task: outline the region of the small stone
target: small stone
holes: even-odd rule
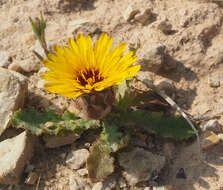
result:
[[[44,75],[46,72],[47,71],[48,71],[50,70],[46,67],[41,67],[38,72],[38,76],[40,77]]]
[[[216,75],[209,75],[209,83],[210,87],[215,88],[221,87],[220,86],[220,77]]]
[[[27,72],[27,73],[31,72],[35,72],[39,70],[41,66],[41,64],[39,62],[27,60],[18,60],[14,61],[11,65],[10,63],[9,69],[12,70],[16,71],[17,72]]]
[[[164,63],[165,49],[167,48],[164,45],[159,44],[152,46],[144,55],[142,60],[139,61],[143,64],[143,66],[144,68],[150,71],[157,72],[163,67]]]
[[[110,176],[102,182],[99,182],[95,184],[94,185],[92,189],[93,190],[112,190],[116,187],[117,181],[117,180],[116,176],[112,175]]]
[[[219,123],[218,124],[218,120],[214,119],[213,120],[209,120],[209,121],[203,123],[201,126],[202,131],[206,131],[209,130],[214,132],[217,133],[221,132],[221,127]]]
[[[172,29],[172,24],[167,20],[169,19],[165,19],[161,21],[157,24],[159,25],[156,27],[164,33],[167,33],[171,31]]]
[[[120,153],[118,159],[119,163],[124,169],[123,175],[130,185],[134,185],[138,183],[143,181],[147,181],[152,175],[154,171],[158,172],[164,167],[165,161],[165,157],[157,155],[154,154],[141,148],[137,148],[133,150],[134,151]]]
[[[86,149],[81,149],[77,150],[74,150],[69,153],[66,159],[66,165],[67,163],[69,167],[73,169],[78,169],[83,166],[87,159],[89,155],[89,151]]]
[[[79,25],[76,25],[73,29],[72,27],[69,29],[72,29],[72,33],[75,37],[78,33],[81,33],[85,35],[90,35],[100,33],[100,31],[101,31],[96,23],[88,22],[84,22],[86,23],[83,23]]]
[[[49,128],[54,126],[56,124],[53,122],[48,121],[47,123],[46,121],[45,125],[44,123],[45,127]]]
[[[129,5],[126,10],[125,10],[123,15],[124,19],[128,22],[134,18],[134,16],[140,12],[138,9],[133,9],[131,5]]]
[[[172,81],[167,79],[161,79],[154,82],[156,83],[154,83],[159,89],[164,91],[166,94],[170,96],[174,94],[175,90],[175,87]]]
[[[70,175],[69,182],[69,190],[91,190],[90,186],[88,185],[86,180],[79,177],[78,175],[74,174],[72,175]]]
[[[44,136],[43,139],[45,143],[45,146],[48,148],[54,148],[66,145],[71,144],[79,138],[80,136],[76,134],[70,134],[72,135],[64,136]]]
[[[16,72],[5,69],[0,67],[0,106],[0,135],[2,134],[5,129],[9,126],[11,122],[11,118],[14,112],[24,105],[25,99],[27,95],[28,89],[28,87],[27,78],[20,74]]]
[[[201,146],[203,150],[207,150],[213,146],[219,143],[220,139],[219,140],[218,134],[217,136],[214,132],[210,131],[206,131],[202,136],[201,141]]]
[[[34,185],[36,182],[38,178],[38,174],[35,172],[31,172],[26,179],[25,183],[30,185]]]
[[[143,25],[147,25],[155,21],[156,19],[156,15],[152,12],[153,11],[149,8],[141,10],[140,9],[140,13],[135,16],[134,20],[137,22],[141,23]]]
[[[88,170],[85,168],[77,170],[77,173],[81,176],[87,176],[88,174]]]
[[[21,133],[21,134],[10,139],[5,140],[1,142],[0,143],[0,183],[5,184],[18,184],[23,170],[26,164],[28,163],[32,156],[33,152],[33,142],[31,136],[28,136],[27,132],[26,132]]]
[[[7,68],[10,63],[9,62],[10,56],[9,58],[9,53],[6,51],[0,51],[0,67],[2,67]]]

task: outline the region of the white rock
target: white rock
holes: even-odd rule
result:
[[[142,181],[145,181],[149,179],[154,171],[158,172],[164,167],[165,161],[165,157],[157,155],[154,154],[141,148],[137,148],[133,150],[134,151],[120,153],[119,156],[118,160],[121,167],[123,167],[125,171],[124,170],[123,175],[130,185],[134,185]]]
[[[28,136],[27,132],[24,132],[19,135],[10,139],[5,140],[1,142],[0,143],[0,183],[5,184],[14,184],[18,183],[23,170],[28,161],[30,160],[33,152],[33,144],[31,136]]]
[[[209,83],[210,87],[215,88],[221,87],[220,86],[220,77],[216,75],[212,74],[210,74],[208,79],[209,81]]]
[[[6,128],[10,125],[11,118],[14,112],[18,109],[23,106],[27,93],[28,89],[27,78],[22,75],[16,72],[11,71],[6,69],[0,68],[0,106],[0,136]]]
[[[85,168],[77,170],[77,173],[81,176],[87,176],[88,174],[88,170]]]
[[[25,181],[26,184],[33,185],[35,184],[38,178],[38,174],[36,172],[33,172],[29,173],[29,174]]]
[[[70,168],[74,169],[78,169],[82,166],[83,166],[87,159],[89,155],[89,151],[86,149],[81,149],[77,150],[74,150],[69,153],[67,157],[66,162]]]
[[[9,53],[6,51],[0,51],[0,67],[4,67],[7,68],[9,64]]]

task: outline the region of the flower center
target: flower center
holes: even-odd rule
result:
[[[80,72],[77,77],[77,79],[80,83],[82,86],[86,86],[87,84],[92,86],[94,84],[103,80],[104,78],[100,76],[99,75],[99,71],[94,69],[88,69],[90,70],[85,70]]]

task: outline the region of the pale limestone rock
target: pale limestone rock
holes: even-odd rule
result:
[[[0,106],[0,136],[6,128],[10,125],[10,123],[13,113],[21,107],[23,106],[27,93],[28,86],[26,77],[18,73],[6,69],[0,68]]]
[[[17,184],[19,181],[23,170],[25,166],[31,158],[33,151],[33,144],[32,137],[28,136],[27,132],[24,132],[19,135],[15,137],[0,142],[0,183],[5,184]]]
[[[69,153],[67,157],[66,162],[70,168],[74,169],[78,169],[82,166],[83,166],[87,159],[89,155],[89,151],[86,149],[77,149],[79,150],[74,150]]]

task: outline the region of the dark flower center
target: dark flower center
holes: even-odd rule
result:
[[[90,69],[88,70],[82,71],[78,74],[77,79],[80,83],[82,86],[86,86],[88,84],[92,85],[103,80],[104,79],[103,77],[99,75],[99,71],[97,70]]]

